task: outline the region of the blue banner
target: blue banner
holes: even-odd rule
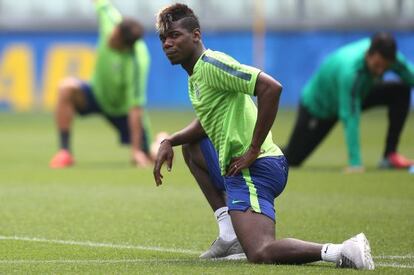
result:
[[[0,33],[0,110],[28,111],[33,110],[53,110],[56,100],[57,90],[60,80],[66,76],[74,76],[85,80],[89,79],[94,66],[96,33],[75,32],[67,33],[44,32],[14,33]],[[337,48],[349,42],[371,35],[367,32],[270,32],[266,34],[263,52],[259,53],[262,57],[265,71],[280,81],[283,85],[284,89],[281,101],[281,106],[296,106],[302,88],[325,56]],[[145,39],[148,44],[152,59],[148,89],[148,106],[160,108],[190,108],[190,104],[187,94],[187,76],[184,70],[179,66],[171,66],[162,51],[158,36],[154,33],[148,33]],[[207,48],[224,52],[229,54],[243,63],[253,66],[253,34],[249,32],[210,32],[203,34],[203,40]],[[412,62],[414,61],[414,32],[395,32],[399,50]]]

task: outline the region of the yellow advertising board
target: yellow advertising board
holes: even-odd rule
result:
[[[40,72],[40,84],[36,80],[36,66],[34,66],[35,51],[29,44],[19,43],[7,45],[0,53],[0,103],[4,106],[8,106],[10,110],[17,111],[27,111],[35,109],[48,110],[52,110],[56,103],[58,88],[60,81],[66,77],[71,76],[86,80],[90,78],[94,64],[95,56],[95,52],[93,47],[82,44],[55,44],[50,46],[46,52],[45,56],[45,60],[42,60],[42,72]],[[36,98],[40,98],[40,102],[36,102]]]

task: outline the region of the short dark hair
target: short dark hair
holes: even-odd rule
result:
[[[194,13],[193,10],[186,5],[181,3],[177,3],[166,7],[159,11],[157,15],[157,19],[156,26],[158,33],[163,34],[169,27],[172,23],[179,20],[184,19],[182,22],[182,26],[189,31],[192,31],[197,28],[200,29],[200,26],[198,18]]]
[[[397,47],[397,46],[396,42],[394,38],[391,34],[384,32],[379,32],[374,34],[371,38],[371,44],[368,51],[368,54],[372,54],[376,52],[377,52],[383,57],[388,60],[394,61],[396,57]]]
[[[144,33],[144,29],[142,25],[137,21],[131,18],[123,18],[119,26],[121,34],[122,44],[129,48],[132,48],[135,42],[139,39],[141,39]]]

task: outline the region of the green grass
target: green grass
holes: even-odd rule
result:
[[[217,234],[216,224],[211,211],[184,164],[178,147],[172,173],[164,172],[164,186],[156,188],[152,178],[152,169],[136,169],[129,165],[129,149],[117,145],[117,136],[101,118],[76,119],[73,135],[73,144],[77,165],[71,169],[55,171],[48,168],[48,161],[55,151],[57,143],[53,120],[51,114],[16,114],[0,113],[0,273],[95,273],[204,274],[226,274],[301,273],[324,274],[354,272],[334,269],[332,265],[321,263],[299,266],[280,266],[254,265],[243,262],[209,262],[197,260],[198,253],[206,249]],[[287,189],[276,202],[277,216],[277,237],[294,237],[317,242],[339,242],[363,230],[370,240],[378,271],[385,273],[412,273],[414,268],[414,175],[404,171],[380,171],[375,168],[382,153],[386,127],[386,113],[374,111],[364,115],[362,121],[362,152],[367,171],[363,174],[342,174],[346,159],[342,128],[339,124],[301,169],[291,169]],[[170,132],[180,129],[193,119],[193,112],[152,111],[151,115],[154,131],[165,130]],[[283,110],[278,117],[273,130],[275,142],[285,144],[294,121],[294,113]],[[414,114],[410,113],[400,145],[400,151],[414,158]]]

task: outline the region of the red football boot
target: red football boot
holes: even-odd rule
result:
[[[72,166],[74,163],[74,159],[69,151],[64,149],[61,149],[51,160],[49,166],[54,169],[65,168]]]
[[[398,153],[395,152],[390,154],[380,163],[380,167],[383,168],[406,169],[414,165],[414,161],[409,159]]]

